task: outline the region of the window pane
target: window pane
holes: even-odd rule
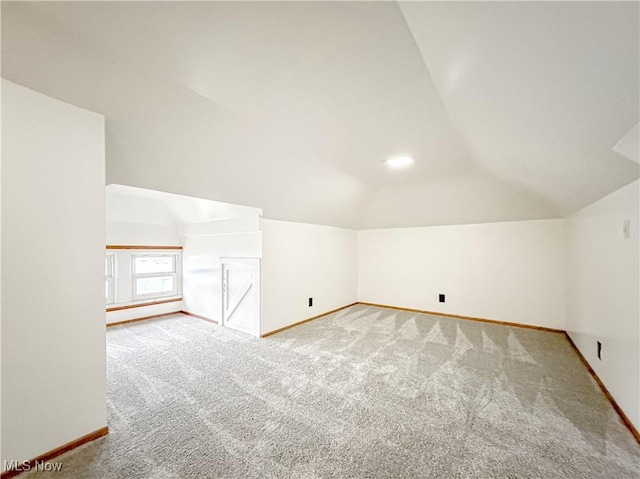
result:
[[[174,276],[157,276],[159,277],[137,278],[136,281],[136,294],[139,295],[162,293],[170,292],[174,290]]]
[[[108,280],[105,280],[105,299],[108,299],[109,297],[109,284]]]
[[[168,255],[166,256],[139,256],[135,257],[135,273],[139,274],[166,273],[175,271],[175,255]]]
[[[112,254],[107,254],[105,257],[105,276],[108,277],[112,277],[114,274],[114,260],[115,256]]]

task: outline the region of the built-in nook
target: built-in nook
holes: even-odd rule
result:
[[[183,311],[219,324],[223,324],[223,281],[222,258],[254,258],[258,260],[262,257],[262,234],[259,230],[260,209],[133,187],[112,184],[106,187],[106,243],[105,272],[106,324],[115,324]],[[258,281],[251,288],[260,287]],[[137,291],[142,285],[147,289]]]

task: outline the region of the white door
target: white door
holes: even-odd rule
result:
[[[222,270],[222,291],[223,325],[259,337],[260,325],[260,282],[259,259],[255,258],[221,258]]]

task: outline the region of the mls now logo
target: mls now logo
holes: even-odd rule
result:
[[[59,472],[62,468],[62,462],[49,462],[41,460],[31,461],[26,460],[21,462],[19,461],[10,461],[4,460],[3,467],[4,471],[8,471],[25,472],[30,470],[52,472]]]

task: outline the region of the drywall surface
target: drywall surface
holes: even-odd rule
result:
[[[221,323],[222,309],[222,275],[220,257],[245,257],[258,258],[262,257],[262,233],[258,231],[250,232],[222,234],[203,236],[183,237],[183,298],[184,310]]]
[[[639,214],[639,182],[636,181],[581,210],[565,220],[567,315],[567,331],[576,345],[637,429],[640,429],[640,377],[639,238],[638,234]],[[623,231],[623,220],[630,220],[629,238],[625,239]],[[602,359],[597,359],[597,340],[602,343]]]
[[[564,329],[563,250],[562,220],[536,220],[530,221],[435,227],[364,230],[358,231],[358,301],[366,302],[554,328]],[[439,294],[445,294],[445,303],[439,302]]]
[[[254,215],[234,218],[227,218],[211,221],[181,225],[180,230],[180,236],[201,236],[228,233],[254,232],[259,230],[259,214]]]
[[[30,459],[106,426],[104,291],[104,187],[105,177],[104,118],[2,79],[2,411],[2,464]]]
[[[125,222],[107,221],[106,226],[106,243],[110,245],[130,245],[153,246],[175,246],[180,245],[177,227],[172,225],[163,225]]]
[[[162,200],[155,198],[143,198],[112,191],[112,187],[106,187],[106,206],[105,210],[106,224],[106,243],[114,245],[179,245],[178,223],[170,210]]]
[[[261,227],[263,236],[262,287],[262,315],[261,332],[266,333],[355,302],[357,289],[357,234],[354,230],[307,224],[261,219]],[[308,307],[308,298],[313,298],[313,307]]]

